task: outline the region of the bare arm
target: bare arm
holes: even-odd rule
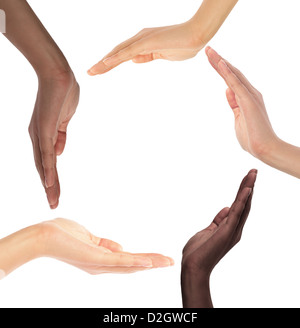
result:
[[[201,6],[197,12],[189,21],[176,25],[144,29],[131,38],[123,42],[117,46],[87,72],[91,75],[102,74],[127,61],[131,60],[136,63],[145,63],[156,59],[177,60],[185,60],[195,56],[217,32],[227,17],[238,1],[239,0],[204,0]]]
[[[0,278],[2,278],[26,263],[40,257],[51,257],[72,265],[90,274],[115,273],[131,273],[161,267],[167,267],[173,265],[173,260],[160,254],[150,253],[132,253],[124,252],[121,246],[117,243],[108,239],[98,237],[92,234],[82,226],[73,221],[59,218],[54,220],[46,221],[27,227],[12,234],[0,240]]]
[[[56,157],[62,153],[64,149],[66,141],[66,131],[69,122],[75,112],[78,103],[79,95],[79,86],[69,65],[62,52],[33,11],[26,0],[0,0],[0,8],[5,12],[6,18],[6,31],[5,36],[27,59],[37,74],[39,85],[37,97],[29,129],[30,136],[32,141],[34,154],[35,163],[47,195],[48,201],[51,208],[57,208],[60,194],[60,189],[58,176],[56,168]]]

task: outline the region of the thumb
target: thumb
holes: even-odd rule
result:
[[[57,156],[61,155],[64,150],[66,142],[66,132],[60,131],[58,131],[57,141],[56,142],[55,147],[55,151]]]
[[[226,91],[226,97],[229,104],[229,105],[233,111],[235,118],[237,118],[240,112],[240,109],[238,104],[236,100],[235,94],[229,87]]]
[[[138,55],[136,56],[131,60],[135,63],[146,63],[154,60],[155,59],[153,53],[149,53],[151,54],[142,55]]]

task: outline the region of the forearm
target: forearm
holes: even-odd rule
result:
[[[226,19],[231,11],[239,0],[203,0],[202,4],[196,14],[192,17],[191,22],[194,28],[196,36],[197,34],[200,41],[205,44],[211,40],[214,35],[215,35]]]
[[[39,235],[40,229],[38,225],[34,225],[16,232],[0,240],[0,277],[2,278],[10,273],[14,270],[26,263],[40,256],[41,247]]]
[[[211,298],[209,282],[209,277],[200,275],[200,274],[195,276],[193,273],[189,273],[183,270],[181,277],[181,284],[182,296],[183,308],[213,308],[213,304]]]
[[[0,8],[5,11],[6,17],[6,33],[4,34],[8,40],[18,48],[31,64],[38,76],[47,76],[56,71],[66,71],[70,70],[68,63],[63,54],[29,5],[26,0],[0,0]]]
[[[300,148],[283,141],[283,140],[278,139],[258,158],[267,164],[279,170],[289,174],[298,178],[300,178]]]

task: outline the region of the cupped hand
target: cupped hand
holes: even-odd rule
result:
[[[43,248],[41,256],[52,257],[72,265],[93,275],[105,273],[132,273],[154,268],[171,266],[175,262],[170,258],[159,254],[151,253],[132,253],[124,252],[120,244],[110,240],[98,237],[90,233],[87,229],[75,222],[67,219],[58,218],[54,220],[42,222],[41,224],[43,231]]]
[[[239,142],[242,148],[257,158],[262,159],[269,150],[275,147],[276,142],[279,140],[272,127],[264,104],[263,98],[260,92],[254,88],[241,72],[224,59],[215,51],[211,48],[207,46],[206,51],[209,61],[213,67],[225,81],[228,87],[226,94],[228,102],[234,114],[236,135]]]
[[[60,187],[56,164],[56,158],[65,150],[67,127],[76,110],[79,99],[79,86],[73,74],[69,72],[62,72],[49,77],[45,77],[39,78],[39,85],[37,97],[33,113],[29,127],[29,133],[32,141],[35,163],[47,196],[48,201],[51,209],[55,209],[58,206],[60,194]]]
[[[253,169],[245,176],[239,188],[236,198],[230,208],[227,207],[222,209],[207,228],[199,232],[189,240],[183,250],[182,265],[182,278],[185,279],[185,275],[191,275],[192,278],[199,279],[203,277],[203,276],[208,277],[215,266],[226,254],[229,250],[239,242],[241,237],[243,228],[248,217],[250,211],[253,194],[254,185],[256,180],[257,171]]]
[[[193,24],[189,21],[188,22],[181,24],[163,27],[149,28],[144,29],[131,38],[118,45],[99,62],[91,68],[88,72],[91,75],[103,74],[123,63],[130,60],[136,63],[146,63],[158,59],[162,59],[174,61],[180,61],[194,57],[204,47],[204,43],[196,35]]]

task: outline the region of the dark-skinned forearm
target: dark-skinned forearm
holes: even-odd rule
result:
[[[47,77],[58,72],[70,71],[68,63],[62,52],[33,11],[26,0],[0,0],[0,8],[5,11],[6,17],[6,33],[4,34],[9,41],[24,55],[31,64],[38,76]]]
[[[181,275],[181,284],[182,296],[183,308],[213,308],[213,305],[210,292],[209,280],[209,276],[200,274],[191,273],[183,267]]]

